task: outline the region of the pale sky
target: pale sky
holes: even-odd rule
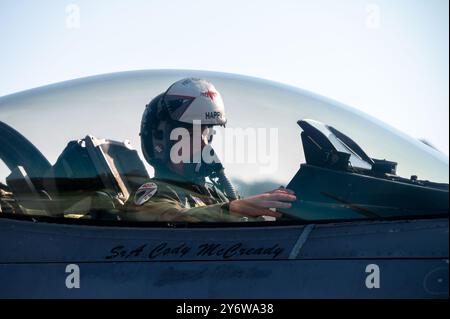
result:
[[[282,1],[240,0],[215,1],[103,0],[92,1],[18,0],[0,0],[0,96],[43,85],[91,75],[130,70],[171,68],[208,70],[236,73],[269,79],[292,85],[318,93],[357,108],[385,122],[416,138],[425,138],[448,155],[449,151],[449,2],[445,0],[286,0]]]

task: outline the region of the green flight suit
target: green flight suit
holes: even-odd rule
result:
[[[135,192],[131,195],[125,206],[126,210],[121,216],[121,220],[136,221],[152,221],[195,222],[232,222],[257,221],[262,219],[241,216],[231,215],[229,211],[228,198],[216,187],[208,183],[202,186],[185,182],[181,182],[154,178],[147,183],[143,185]]]

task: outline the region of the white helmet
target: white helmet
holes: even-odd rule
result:
[[[141,128],[141,144],[144,156],[151,165],[167,165],[171,146],[170,133],[174,127],[190,125],[194,124],[194,121],[201,121],[201,125],[206,125],[211,126],[218,125],[225,126],[226,120],[223,100],[220,94],[211,83],[203,79],[191,78],[186,78],[173,83],[164,93],[157,96],[147,105],[142,119]]]
[[[226,125],[224,105],[221,95],[212,84],[203,79],[187,78],[178,81],[171,85],[162,97],[162,102],[166,104],[171,118],[175,121],[192,124],[194,120],[200,120],[202,125]]]

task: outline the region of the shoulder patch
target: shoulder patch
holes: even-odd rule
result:
[[[158,189],[157,185],[152,182],[148,182],[150,183],[146,183],[139,187],[134,196],[134,204],[139,206],[142,205],[151,199],[156,193]]]

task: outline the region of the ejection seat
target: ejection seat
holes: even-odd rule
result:
[[[149,178],[148,174],[136,150],[133,149],[129,141],[120,142],[104,139],[98,139],[88,134],[84,139],[70,141],[53,166],[48,161],[36,147],[21,134],[3,122],[0,122],[0,158],[12,172],[6,179],[7,186],[11,189],[15,198],[25,213],[29,214],[72,217],[87,217],[95,219],[116,218],[112,212],[125,202],[132,193]]]
[[[55,164],[47,173],[44,180],[44,186],[53,198],[58,199],[58,210],[77,215],[89,211],[91,218],[100,219],[112,217],[111,212],[126,201],[132,193],[149,178],[148,174],[136,150],[133,149],[129,141],[121,142],[104,139],[98,139],[88,134],[84,139],[69,142],[67,146],[59,157]]]

